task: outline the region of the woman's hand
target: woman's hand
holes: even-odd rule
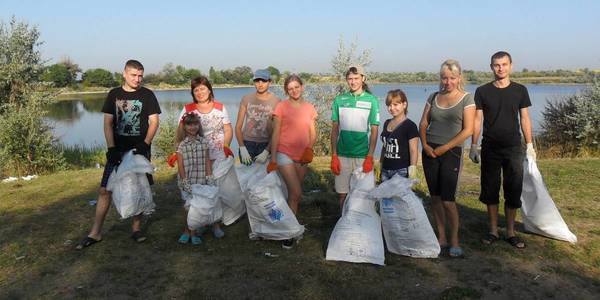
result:
[[[434,152],[434,149],[430,146],[426,144],[424,145],[423,146],[423,150],[427,156],[434,158],[438,157],[437,156]]]
[[[446,145],[441,145],[433,150],[433,152],[436,156],[440,156],[447,152],[447,151],[451,149]]]

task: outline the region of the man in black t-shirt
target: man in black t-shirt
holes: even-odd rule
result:
[[[104,131],[107,147],[106,156],[107,160],[101,181],[96,209],[94,224],[88,235],[77,245],[76,249],[82,249],[101,241],[102,237],[101,229],[111,202],[111,192],[107,191],[106,186],[110,175],[115,167],[119,165],[122,156],[130,150],[135,149],[135,154],[142,154],[150,160],[151,144],[159,125],[159,115],[161,111],[157,100],[153,92],[141,85],[144,71],[143,65],[135,60],[128,60],[123,73],[124,83],[121,87],[112,89],[108,94],[102,109],[104,116]],[[142,242],[146,239],[141,232],[141,215],[132,217],[132,238],[137,242]],[[152,176],[148,175],[149,183],[153,183]]]
[[[523,149],[520,130],[522,131],[526,144],[526,154],[528,160],[535,160],[536,155],[532,142],[532,132],[528,109],[531,104],[527,88],[520,84],[510,81],[509,76],[512,69],[512,58],[507,52],[501,51],[494,54],[491,59],[491,68],[494,73],[495,80],[477,88],[475,95],[475,101],[477,110],[471,148],[469,156],[473,162],[478,163],[481,159],[481,186],[480,201],[486,204],[489,220],[489,232],[480,240],[485,244],[490,244],[499,239],[497,224],[499,196],[501,181],[503,186],[505,202],[504,206],[507,226],[506,233],[506,241],[516,248],[525,248],[525,243],[516,235],[514,227],[516,210],[521,207],[521,196],[523,180]],[[481,129],[481,122],[483,118],[483,137],[480,156],[477,150],[477,143]]]

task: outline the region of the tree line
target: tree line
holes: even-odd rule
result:
[[[76,63],[67,57],[62,58],[59,62],[46,67],[42,70],[40,79],[58,88],[69,87],[73,88],[100,87],[112,87],[122,84],[122,76],[120,72],[113,73],[108,70],[100,68],[89,69],[83,72]],[[537,71],[524,68],[520,71],[513,72],[511,77],[524,83],[591,83],[593,79],[599,72],[587,69],[575,70],[547,70]],[[167,63],[158,73],[147,73],[143,79],[146,84],[159,87],[179,87],[187,86],[192,78],[205,74],[198,69]],[[440,79],[438,72],[370,72],[368,81],[376,83],[403,83],[436,82]],[[213,84],[220,85],[247,85],[252,84],[253,69],[248,66],[238,66],[232,69],[219,70],[211,66],[207,75]],[[307,83],[335,83],[338,79],[334,74],[301,72],[297,74]],[[465,81],[476,84],[493,80],[492,72],[486,71],[463,70],[463,74]],[[282,72],[274,66],[267,67],[272,74],[273,82],[281,84],[283,80],[291,72],[287,71]]]

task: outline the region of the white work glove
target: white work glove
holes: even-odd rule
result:
[[[188,178],[183,178],[185,179],[180,179],[178,182],[178,186],[180,189],[181,190],[187,193],[192,193],[192,190],[190,182]]]
[[[265,148],[260,154],[255,157],[255,161],[262,164],[263,163],[265,163],[268,159],[269,155],[269,151],[266,149]]]
[[[245,165],[249,165],[252,164],[252,159],[250,155],[245,146],[242,146],[239,148],[240,152],[240,162]]]
[[[476,144],[472,144],[470,149],[469,156],[472,162],[478,164],[480,161],[480,153],[478,149]]]
[[[408,168],[408,177],[412,179],[416,178],[417,176],[416,172],[417,172],[416,166],[414,165],[410,165]]]
[[[216,184],[216,183],[215,179],[213,175],[209,175],[206,177],[206,181],[207,185],[215,186]]]
[[[526,156],[529,161],[534,162],[536,161],[536,153],[533,147],[533,144],[531,143],[527,143]]]

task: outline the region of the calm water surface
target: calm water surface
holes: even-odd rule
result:
[[[87,95],[75,100],[68,100],[57,102],[50,107],[49,120],[54,126],[54,133],[61,142],[68,145],[83,145],[90,146],[97,145],[104,146],[105,142],[102,129],[103,123],[103,115],[101,111],[105,95]],[[406,92],[409,102],[408,117],[416,123],[419,121],[427,96],[438,89],[436,84],[379,84],[371,86],[372,93],[380,99],[381,122],[390,117],[384,102],[386,93],[392,89],[402,88]],[[527,85],[532,103],[530,110],[534,131],[540,131],[540,123],[543,118],[542,113],[547,101],[565,95],[574,94],[582,90],[586,86],[578,85]],[[155,92],[162,110],[161,119],[165,119],[170,115],[177,114],[185,103],[191,102],[191,96],[189,90],[180,90],[176,91],[159,91]],[[215,98],[226,105],[232,125],[234,126],[241,97],[254,91],[254,87],[245,87],[241,88],[214,88]],[[467,91],[473,93],[478,85],[467,85]],[[274,87],[273,91],[281,97],[281,89]],[[232,147],[238,147],[234,137]]]

